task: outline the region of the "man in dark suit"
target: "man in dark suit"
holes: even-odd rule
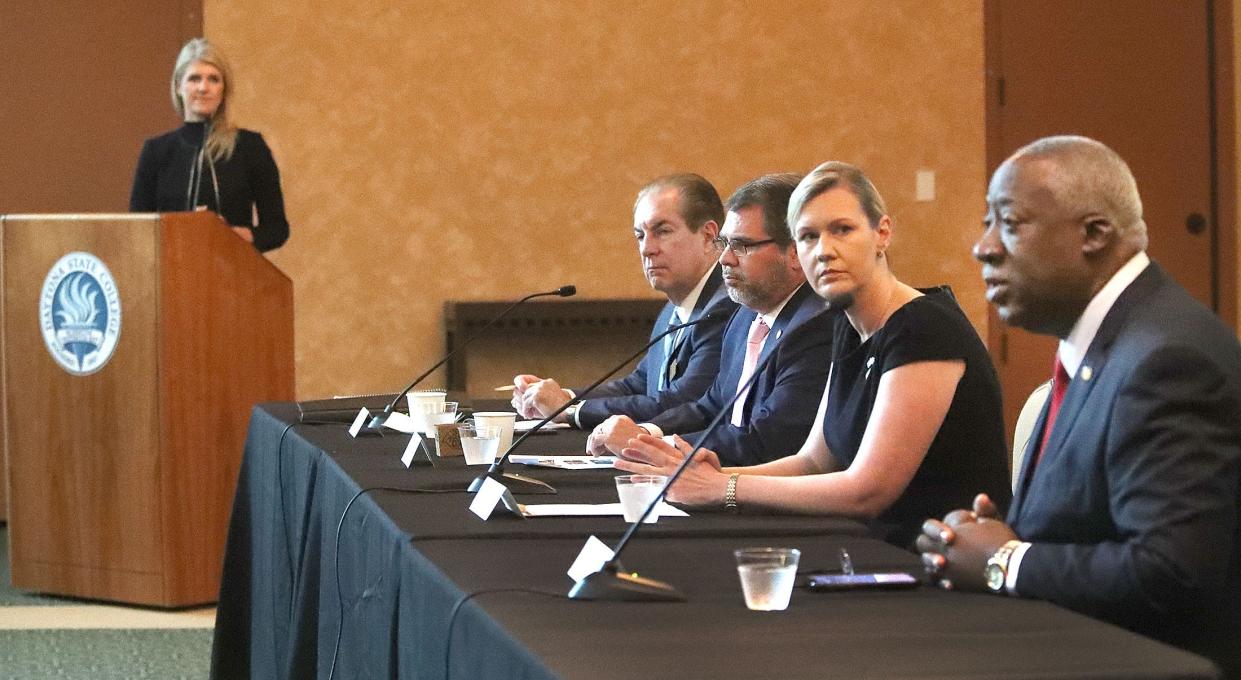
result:
[[[1052,137],[1025,146],[999,168],[989,184],[986,228],[973,253],[983,266],[988,298],[1006,323],[1060,338],[1052,393],[1031,439],[1007,521],[1001,521],[987,497],[979,496],[971,510],[956,510],[942,521],[928,520],[917,542],[925,563],[945,587],[1044,599],[1207,656],[1233,677],[1241,677],[1241,356],[1236,336],[1145,255],[1146,235],[1136,183],[1122,158],[1100,143],[1082,137]]]
[[[720,350],[724,326],[736,307],[721,284],[721,269],[716,265],[719,225],[723,218],[723,205],[714,187],[700,175],[685,173],[656,178],[641,190],[635,203],[633,228],[645,274],[651,287],[669,298],[652,330],[651,339],[675,326],[707,317],[706,321],[667,335],[650,349],[633,372],[626,377],[600,385],[586,399],[564,411],[556,420],[582,428],[593,428],[615,413],[645,420],[673,407],[699,398],[711,384],[719,368]],[[526,374],[515,377],[512,403],[523,418],[543,418],[560,408],[576,395],[553,380]]]
[[[643,430],[658,436],[675,433],[696,444],[703,430],[768,355],[775,354],[724,421],[703,444],[717,453],[723,465],[752,465],[796,453],[813,423],[830,364],[832,315],[826,312],[823,302],[806,283],[785,217],[790,196],[800,178],[792,174],[762,176],[738,189],[728,201],[728,211],[721,234],[722,250],[719,260],[729,295],[743,305],[733,316],[725,330],[719,375],[705,395],[697,400],[660,413],[641,425],[633,419],[619,415],[606,421],[593,432],[587,449],[595,454],[618,453],[630,439]]]

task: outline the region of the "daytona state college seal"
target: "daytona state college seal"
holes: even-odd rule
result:
[[[121,329],[121,306],[115,281],[107,266],[97,257],[87,252],[71,252],[59,259],[48,272],[42,287],[39,302],[39,320],[46,347],[56,362],[70,374],[81,376],[89,375],[101,370],[114,353]]]

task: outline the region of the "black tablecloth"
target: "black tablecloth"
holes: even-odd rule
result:
[[[577,602],[562,598],[572,584],[564,572],[591,533],[612,544],[626,526],[617,517],[520,519],[501,514],[484,523],[466,510],[470,496],[461,491],[482,468],[466,468],[458,459],[406,470],[398,459],[408,437],[349,438],[343,425],[292,425],[299,413],[292,404],[267,404],[254,409],[230,529],[213,652],[213,678],[326,678],[337,652],[335,678],[375,678],[920,677],[1212,677],[1205,660],[1041,602],[922,589],[903,592],[814,593],[798,589],[787,612],[761,613],[745,610],[730,551],[740,546],[774,544],[801,548],[803,570],[835,568],[839,547],[848,547],[859,570],[920,570],[916,555],[864,537],[862,525],[846,519],[692,512],[690,519],[666,518],[645,528],[624,554],[626,567],[677,586],[689,602],[668,604]],[[521,497],[522,502],[614,502],[613,471],[524,470],[558,487],[559,495]],[[572,453],[580,450],[582,436],[576,433],[531,437],[522,451]],[[342,524],[341,514],[360,489],[373,486],[434,490],[438,493],[376,490],[357,498]]]

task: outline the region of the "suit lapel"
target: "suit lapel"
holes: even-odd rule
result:
[[[1049,440],[1038,466],[1056,465],[1064,454],[1065,442],[1069,440],[1075,424],[1088,402],[1089,396],[1105,370],[1111,347],[1125,326],[1130,311],[1147,297],[1162,283],[1164,276],[1161,268],[1152,262],[1121,294],[1106,315],[1066,393]],[[1037,448],[1049,409],[1049,404],[1045,404],[1036,425],[1035,434],[1028,445],[1018,489],[1013,501],[1011,515],[1015,518],[1020,516],[1026,496],[1038,471],[1034,461],[1038,457]]]
[[[705,310],[710,309],[720,297],[727,294],[722,284],[722,275],[719,265],[715,264],[708,277],[691,313],[689,321],[695,321],[702,317]],[[678,376],[685,362],[681,360],[682,351],[688,341],[688,337],[692,329],[686,329],[673,335],[670,349],[663,357],[660,365],[666,373],[668,383],[674,381]]]
[[[768,339],[764,343],[759,359],[761,363],[778,345],[783,335],[803,319],[802,309],[805,298],[810,292],[809,284],[802,284],[797,289],[777,317],[769,333]]]
[[[745,350],[750,327],[757,315],[752,309],[741,305],[732,317],[729,330],[734,334],[731,338],[726,334],[721,359],[721,367],[722,385],[727,386],[729,398],[734,394],[744,368]]]

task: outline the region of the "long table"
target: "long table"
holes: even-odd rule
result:
[[[572,583],[564,573],[590,534],[613,545],[627,525],[609,517],[523,519],[497,513],[486,523],[467,511],[466,485],[480,471],[452,458],[406,470],[399,461],[407,436],[349,438],[343,424],[298,424],[299,408],[292,404],[263,404],[253,412],[232,516],[214,641],[212,678],[560,678],[771,678],[1028,677],[1215,678],[1214,668],[1203,659],[1043,602],[924,589],[896,592],[817,593],[799,588],[786,612],[754,613],[744,607],[731,551],[750,545],[786,545],[802,549],[802,571],[835,569],[840,548],[846,547],[859,571],[921,571],[916,555],[866,537],[863,525],[849,519],[767,514],[730,515],[690,509],[690,518],[665,518],[644,528],[622,558],[629,569],[672,583],[688,597],[685,603],[575,602],[564,597]],[[614,502],[612,471],[570,471],[522,469],[556,486],[558,495],[520,497],[523,502]],[[523,453],[573,453],[585,441],[579,432],[530,437]]]

